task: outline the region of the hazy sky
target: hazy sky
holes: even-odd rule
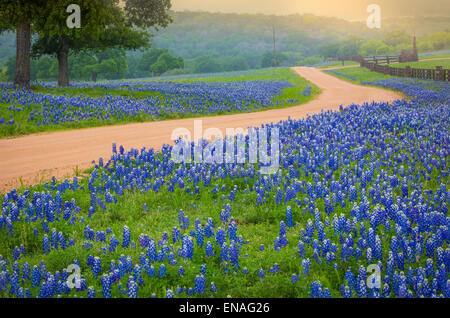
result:
[[[450,16],[450,0],[172,0],[172,9],[176,11],[190,10],[191,11],[201,11],[235,13],[259,13],[283,15],[297,13],[312,13],[316,15],[329,16],[334,16],[350,20],[365,20],[369,14],[365,12],[368,4],[378,4],[381,8],[382,17],[391,17],[401,15],[435,15]]]

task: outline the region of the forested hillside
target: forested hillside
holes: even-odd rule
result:
[[[450,25],[448,17],[407,17],[383,20],[381,29],[370,29],[362,22],[351,22],[338,18],[314,16],[310,14],[281,16],[273,16],[258,14],[232,14],[197,12],[172,12],[173,22],[167,28],[157,31],[153,30],[152,48],[167,49],[171,56],[166,55],[158,61],[148,57],[155,56],[155,51],[145,52],[136,51],[120,52],[105,52],[107,58],[100,63],[96,53],[85,52],[82,56],[70,56],[71,75],[75,78],[89,79],[93,70],[97,70],[100,78],[146,77],[164,74],[201,73],[250,69],[273,66],[273,29],[275,29],[278,65],[284,66],[314,63],[324,58],[338,55],[359,54],[394,54],[405,48],[411,48],[411,38],[414,32],[418,37],[419,52],[450,49]],[[14,71],[13,59],[15,52],[14,33],[6,32],[0,35],[0,66],[8,65],[9,69],[3,69],[4,76],[9,80]],[[43,60],[40,64],[38,60],[32,62],[32,76],[36,79],[52,79],[56,73],[56,60],[53,56]]]
[[[317,47],[322,44],[346,38],[350,35],[356,35],[365,38],[376,38],[380,39],[388,32],[397,29],[414,32],[419,36],[426,34],[450,30],[449,18],[432,17],[426,18],[405,18],[384,20],[382,29],[369,29],[363,22],[351,22],[337,18],[316,16],[308,14],[283,16],[222,14],[218,13],[184,12],[173,12],[174,22],[165,29],[158,32],[154,39],[155,43],[158,47],[163,47],[186,58],[196,57],[206,52],[215,56],[239,54],[243,52],[256,53],[272,49],[272,27],[275,26],[278,48],[282,51],[291,51],[300,52],[307,56],[317,52]]]

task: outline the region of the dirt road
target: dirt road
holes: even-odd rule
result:
[[[194,120],[203,119],[203,130],[212,127],[220,128],[224,133],[226,128],[246,128],[250,126],[258,126],[263,123],[276,122],[290,118],[304,118],[308,114],[318,113],[322,110],[338,110],[340,105],[358,104],[375,101],[392,101],[403,97],[398,93],[378,88],[355,85],[326,74],[315,68],[304,67],[292,68],[300,75],[320,87],[323,91],[316,99],[302,105],[292,107],[245,114],[225,115],[220,116],[123,125],[56,132],[35,134],[17,138],[0,140],[0,192],[5,192],[21,185],[19,177],[26,186],[38,183],[43,180],[49,180],[53,176],[60,178],[74,175],[76,167],[80,169],[86,169],[92,165],[92,160],[97,160],[102,156],[106,161],[110,156],[113,142],[124,146],[126,150],[132,147],[139,149],[143,147],[159,149],[163,143],[171,143],[171,133],[176,128],[183,127],[189,129],[193,134],[193,126]]]

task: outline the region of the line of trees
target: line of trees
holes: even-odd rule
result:
[[[108,48],[99,52],[90,50],[86,50],[75,55],[68,56],[68,64],[69,78],[77,80],[90,80],[95,82],[98,79],[113,79],[158,76],[168,71],[177,70],[181,72],[184,67],[184,59],[170,54],[167,49],[151,48],[143,52],[142,56],[135,59],[131,59],[126,50],[119,48]],[[30,77],[31,81],[38,80],[53,80],[58,78],[58,60],[55,56],[46,55],[38,57],[32,58],[30,64]],[[0,72],[0,79],[7,81],[14,81],[16,62],[15,56],[11,56],[6,62],[6,68]]]
[[[126,50],[135,50],[141,48],[148,48],[150,39],[149,28],[155,28],[166,27],[171,21],[168,11],[171,6],[170,0],[80,0],[76,1],[81,13],[81,28],[69,28],[67,24],[68,13],[67,8],[74,0],[2,0],[0,6],[0,32],[8,30],[16,30],[16,59],[14,84],[20,86],[28,86],[30,82],[30,63],[31,57],[39,57],[44,55],[55,56],[58,62],[58,86],[69,86],[69,55],[76,55],[86,52],[94,52],[94,62],[91,67],[92,79],[96,78],[98,71],[110,60],[108,54],[104,53],[109,49]],[[32,45],[32,34],[36,34],[37,38]]]

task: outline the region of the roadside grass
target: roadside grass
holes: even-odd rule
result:
[[[282,108],[288,106],[303,104],[314,98],[314,97],[322,91],[315,85],[300,76],[291,69],[289,68],[272,68],[268,69],[251,71],[247,74],[243,75],[229,77],[201,78],[178,80],[184,82],[192,82],[200,80],[205,81],[215,82],[219,81],[223,82],[257,80],[286,80],[295,86],[289,87],[284,89],[282,94],[275,97],[273,101],[282,103],[281,104],[269,107],[266,109]],[[301,96],[298,94],[308,87],[311,87],[311,94],[308,96]],[[297,100],[298,98],[299,102],[289,102],[292,100]],[[256,109],[255,111],[267,110],[265,109]]]
[[[104,126],[109,126],[133,123],[152,121],[152,117],[142,112],[133,118],[113,119],[103,120],[99,119],[91,120],[92,119],[75,122],[68,122],[55,125],[38,126],[28,120],[28,116],[33,109],[39,109],[40,105],[31,105],[30,108],[24,111],[16,112],[11,111],[7,108],[11,105],[0,103],[0,117],[4,116],[6,120],[9,120],[11,115],[14,115],[14,125],[8,125],[4,124],[0,125],[0,138],[12,138],[35,133],[60,131],[65,130],[90,128]]]
[[[230,72],[231,76],[226,73],[219,73],[214,77],[210,77],[209,74],[203,77],[173,79],[173,81],[192,83],[197,81],[214,82],[231,82],[257,80],[286,80],[295,86],[289,87],[284,89],[282,94],[275,97],[273,101],[282,103],[281,104],[269,107],[265,109],[256,109],[255,112],[264,110],[296,105],[303,104],[314,98],[318,94],[321,92],[320,88],[300,76],[291,69],[289,68],[268,68],[268,69],[248,71],[239,75],[235,75]],[[298,94],[308,87],[311,87],[311,92],[310,96],[301,96]],[[299,99],[299,102],[290,102],[290,100],[295,100]],[[162,81],[162,79],[155,79],[158,81]]]
[[[353,68],[348,68],[333,70],[323,71],[328,74],[352,83],[362,85],[375,87],[379,88],[380,86],[363,83],[361,82],[375,82],[381,80],[392,78],[392,76],[383,74],[377,72],[373,72],[363,67],[357,67]],[[397,90],[388,87],[384,87],[384,89],[394,91],[399,94],[403,96],[407,100],[409,100],[409,97],[405,96],[402,91]]]
[[[37,85],[34,85],[30,88],[34,91],[40,93],[60,96],[65,95],[81,96],[98,97],[103,97],[109,95],[143,99],[149,96],[163,96],[159,92],[145,91],[131,91],[116,89],[108,89],[99,87],[85,88],[72,87],[56,88],[50,88]]]
[[[443,54],[438,54],[423,56],[419,56],[419,60],[425,60],[435,58],[450,58],[450,54],[449,54],[441,53]]]
[[[435,66],[441,66],[444,68],[450,68],[450,59],[445,59],[441,60],[434,60],[414,62],[392,64],[391,66],[397,68],[402,68],[406,66],[409,66],[413,68],[418,68],[433,69],[437,67]]]
[[[6,122],[14,118],[14,124],[0,124],[0,138],[9,137],[15,137],[28,134],[43,132],[48,132],[72,129],[77,129],[146,122],[174,119],[217,116],[215,115],[237,114],[241,112],[237,111],[227,112],[219,112],[212,114],[169,114],[162,117],[155,117],[142,112],[135,116],[118,119],[114,118],[104,119],[92,118],[75,122],[69,122],[53,125],[38,126],[34,121],[29,121],[28,119],[31,112],[41,109],[41,105],[15,105],[14,107],[5,103],[0,103],[0,118],[4,117]],[[201,77],[185,79],[175,79],[170,81],[192,82],[197,81],[226,82],[231,81],[266,80],[285,80],[290,82],[293,86],[284,89],[282,93],[272,99],[276,104],[272,106],[257,108],[251,108],[246,112],[256,112],[270,109],[283,108],[303,104],[315,98],[321,91],[317,86],[301,77],[292,70],[288,68],[278,68],[276,69],[269,69],[250,71],[238,75],[225,73],[219,74],[215,77]],[[163,95],[157,92],[147,91],[141,92],[115,89],[97,88],[78,88],[74,87],[60,88],[47,88],[35,85],[31,88],[37,92],[55,95],[66,95],[98,97],[109,95],[118,96],[122,96],[141,99],[150,96],[155,96],[163,99]],[[307,87],[311,87],[311,93],[308,97],[300,95]]]
[[[392,78],[394,76],[382,74],[377,72],[372,72],[366,68],[362,67],[355,67],[353,68],[347,68],[332,70],[327,70],[323,71],[328,74],[350,82],[358,84],[361,84],[361,82],[372,82],[380,80]],[[400,63],[391,64],[391,67],[401,68],[408,65],[415,68],[434,68],[437,66],[442,66],[445,68],[450,68],[450,60],[433,60],[431,61],[423,61],[407,63]]]
[[[339,78],[359,85],[363,81],[371,81],[369,82],[385,79],[391,78],[391,76],[382,74],[377,72],[373,72],[363,67],[359,67],[324,71],[328,74]]]

